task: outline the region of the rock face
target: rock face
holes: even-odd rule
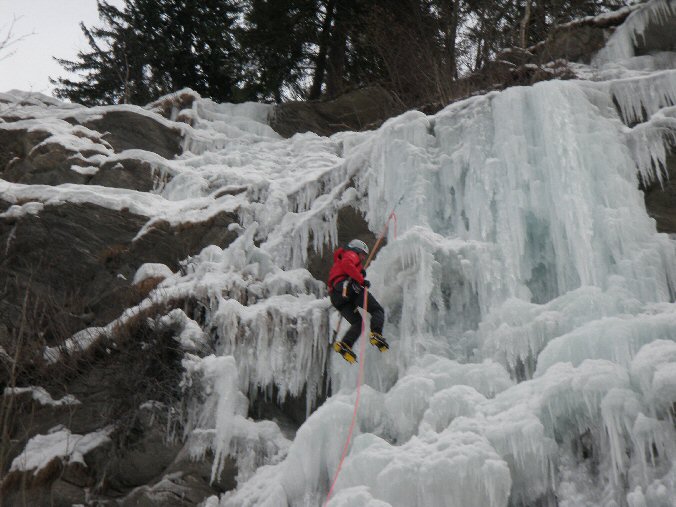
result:
[[[142,237],[134,242],[135,236],[149,219],[124,210],[118,211],[87,203],[83,204],[64,203],[59,205],[48,205],[38,214],[0,220],[0,241],[5,247],[5,255],[0,272],[0,282],[11,291],[11,296],[0,303],[0,322],[11,329],[20,311],[21,296],[28,290],[37,300],[57,304],[70,315],[68,331],[73,332],[89,325],[103,325],[117,317],[126,308],[136,303],[139,295],[131,283],[135,272],[143,263],[156,262],[165,264],[175,271],[179,261],[211,244],[227,246],[237,235],[228,230],[228,225],[237,221],[237,216],[224,213],[205,222],[175,228],[165,222],[157,223]],[[57,341],[63,337],[53,336],[45,341]]]
[[[395,98],[383,88],[375,86],[350,92],[330,101],[302,102],[288,102],[276,106],[270,124],[273,129],[285,137],[289,137],[296,133],[311,132],[321,135],[330,135],[339,131],[352,130],[362,130],[376,128],[386,119],[404,111],[402,106],[396,103]]]
[[[145,116],[132,111],[115,111],[106,112],[99,117],[86,121],[82,124],[89,129],[103,133],[102,137],[111,145],[116,152],[132,149],[140,149],[155,153],[169,160],[181,152],[181,131],[175,128],[168,127],[149,115]]]
[[[35,118],[12,118],[13,122],[0,130],[0,177],[8,181],[26,184],[56,185],[66,183],[101,185],[145,191],[150,191],[169,180],[163,161],[173,158],[181,151],[182,133],[180,128],[168,126],[161,117],[144,112],[141,108],[130,107],[126,110],[104,111],[100,114],[93,112],[83,118],[66,116],[57,122],[58,135],[51,126],[41,126]],[[138,151],[147,152],[146,159]],[[64,124],[71,126],[64,130]]]
[[[112,161],[108,161],[103,163],[98,171],[88,178],[86,183],[96,185],[118,188],[126,188],[144,192],[148,192],[161,187],[168,179],[166,175],[161,169],[157,169],[149,162],[145,160],[140,160],[131,156],[119,157]]]
[[[180,421],[170,409],[177,396],[176,387],[180,379],[180,361],[182,354],[176,349],[170,330],[160,334],[142,325],[127,330],[128,336],[113,350],[95,351],[77,365],[78,375],[58,375],[63,387],[76,402],[61,405],[45,404],[32,399],[29,392],[3,400],[16,403],[8,431],[17,444],[40,434],[47,434],[65,423],[75,439],[107,427],[111,428],[107,442],[83,454],[83,462],[55,458],[40,471],[10,472],[2,482],[3,505],[67,505],[90,502],[95,498],[98,505],[195,505],[208,496],[232,488],[236,471],[231,464],[227,465],[221,479],[210,484],[211,460],[191,460],[182,450],[181,435],[177,433]],[[8,463],[15,459],[22,446],[14,445],[3,457]]]
[[[178,456],[181,450],[180,417],[176,415],[182,356],[171,331],[160,333],[147,327],[144,318],[163,315],[171,308],[154,308],[115,333],[113,344],[89,351],[85,357],[74,358],[69,368],[40,366],[42,346],[57,346],[81,328],[106,324],[143,299],[148,289],[131,284],[136,269],[145,262],[159,262],[176,271],[180,260],[210,244],[225,246],[237,236],[226,227],[238,218],[224,213],[209,221],[179,228],[160,222],[138,241],[132,239],[148,219],[126,211],[116,211],[88,204],[67,203],[44,207],[40,214],[0,220],[0,237],[6,253],[0,271],[5,294],[0,303],[0,326],[3,331],[0,345],[27,366],[17,371],[17,378],[3,376],[3,385],[28,383],[49,386],[54,396],[67,393],[80,402],[72,406],[42,406],[31,400],[3,398],[3,409],[12,408],[11,447],[2,449],[2,468],[11,463],[28,439],[65,424],[73,434],[84,435],[108,426],[116,427],[110,444],[84,456],[86,467],[57,460],[36,480],[31,472],[9,474],[2,484],[5,505],[24,505],[23,495],[28,492],[26,505],[67,505],[86,502],[86,489],[95,490],[100,501],[131,495],[122,505],[194,505],[206,497],[231,487],[236,470],[230,466],[222,475],[225,486],[209,484],[211,461],[207,458],[196,463]],[[134,490],[152,486],[154,492]],[[35,319],[21,317],[27,310]],[[156,495],[163,486],[168,495]],[[18,350],[14,344],[23,342],[26,346]]]
[[[140,108],[98,108],[41,123],[40,118],[11,110],[0,122],[0,180],[28,185],[30,196],[19,199],[0,193],[0,288],[0,380],[3,386],[45,386],[57,402],[40,400],[29,391],[7,392],[0,399],[3,438],[0,444],[0,505],[69,505],[95,502],[100,505],[195,505],[207,497],[234,487],[235,465],[227,465],[219,478],[211,483],[211,456],[194,460],[183,452],[180,404],[181,352],[174,338],[179,330],[151,328],[146,320],[165,315],[173,306],[150,307],[111,331],[111,339],[52,366],[43,358],[44,347],[62,347],[66,340],[80,330],[108,324],[139,303],[163,278],[150,278],[136,285],[132,284],[137,268],[146,263],[164,264],[171,273],[180,269],[180,262],[209,245],[228,246],[238,235],[228,227],[240,221],[236,213],[222,212],[184,224],[147,216],[97,199],[48,199],[55,194],[40,190],[45,185],[77,184],[150,192],[160,189],[171,179],[170,160],[181,152],[182,128]],[[85,452],[81,461],[58,455],[38,470],[9,469],[31,438],[49,434],[61,428],[73,435],[72,441],[109,430],[108,442]],[[57,398],[68,395],[74,402],[60,403]],[[175,300],[176,307],[188,302]]]
[[[654,23],[642,34],[637,38],[635,50],[637,55],[642,55],[662,51],[670,51],[672,52],[676,50],[676,31],[674,28],[673,17],[670,19],[665,19],[663,23]]]
[[[63,183],[86,183],[86,176],[71,169],[74,165],[79,166],[75,158],[77,152],[57,143],[51,143],[47,141],[51,136],[50,132],[40,131],[31,131],[27,129],[6,130],[0,134],[1,140],[6,147],[0,157],[0,173],[5,180],[25,184],[44,184],[53,185]]]
[[[553,28],[545,40],[529,48],[530,62],[541,64],[561,59],[566,61],[590,63],[593,54],[603,47],[613,29],[624,21],[631,12],[627,9],[605,18],[587,18]]]

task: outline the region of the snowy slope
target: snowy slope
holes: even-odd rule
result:
[[[676,253],[672,239],[656,232],[654,220],[647,215],[637,178],[657,179],[676,131],[676,72],[672,55],[633,55],[630,40],[651,22],[676,19],[675,3],[655,2],[633,12],[590,67],[575,66],[585,79],[547,82],[495,92],[453,104],[431,117],[412,110],[371,132],[337,134],[329,138],[306,133],[283,140],[266,125],[268,107],[254,104],[222,105],[200,99],[191,106],[192,126],[184,125],[184,153],[173,161],[149,159],[167,173],[167,182],[151,193],[84,185],[39,186],[0,182],[2,198],[17,204],[5,213],[40,213],[40,203],[89,202],[114,209],[128,208],[149,219],[139,238],[159,219],[175,224],[201,220],[225,210],[240,216],[239,238],[226,249],[210,245],[165,280],[142,304],[119,317],[128,320],[142,307],[181,295],[201,301],[204,326],[179,310],[166,317],[184,323],[179,339],[186,350],[184,383],[202,393],[189,400],[191,411],[185,439],[194,456],[214,451],[213,477],[220,473],[224,456],[235,456],[239,465],[238,489],[207,501],[208,506],[312,506],[324,503],[347,435],[356,395],[357,369],[327,350],[331,330],[337,323],[323,285],[305,269],[309,251],[336,247],[338,210],[350,204],[363,212],[372,232],[381,231],[394,208],[397,218],[397,236],[390,226],[387,243],[368,270],[373,292],[386,308],[390,351],[384,355],[368,347],[356,432],[329,506],[491,506],[523,505],[667,507],[676,499],[676,434],[674,427],[676,392]],[[320,392],[329,380],[334,394],[291,436],[273,422],[247,419],[248,401],[260,390],[283,398]],[[20,106],[29,123],[48,124],[64,143],[97,143],[74,135],[64,116],[75,114],[71,105]],[[81,347],[110,333],[116,323],[74,335],[69,345]],[[95,167],[113,155],[99,142],[91,161]],[[46,350],[46,357],[58,362],[58,350]]]

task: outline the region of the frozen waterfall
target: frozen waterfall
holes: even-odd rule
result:
[[[254,470],[245,466],[238,489],[206,503],[215,506],[313,506],[323,504],[345,440],[355,397],[356,368],[332,356],[322,372],[329,333],[329,304],[303,268],[308,250],[335,247],[338,209],[349,204],[363,212],[372,231],[380,231],[396,204],[399,231],[380,252],[368,272],[375,292],[388,311],[385,332],[393,347],[385,356],[368,349],[357,432],[330,503],[330,507],[423,506],[491,507],[529,505],[667,507],[676,499],[676,434],[674,426],[676,391],[676,258],[673,239],[658,233],[646,212],[638,179],[661,180],[667,149],[676,131],[676,70],[655,64],[670,59],[628,55],[627,41],[654,17],[665,16],[671,7],[661,2],[652,12],[634,12],[593,67],[586,70],[594,79],[544,82],[531,87],[517,87],[454,103],[432,117],[414,111],[390,120],[375,132],[337,134],[328,139],[305,133],[286,140],[261,136],[260,126],[211,146],[201,144],[191,177],[211,181],[228,166],[249,189],[249,201],[241,204],[246,227],[256,229],[223,252],[213,249],[190,261],[190,272],[175,284],[189,284],[210,296],[210,328],[223,343],[218,353],[236,357],[221,374],[232,379],[236,369],[242,393],[275,384],[280,393],[316,392],[326,374],[335,393],[307,419],[289,443],[266,427],[274,454]],[[212,424],[213,446],[222,455],[222,442],[265,440],[263,430],[241,423],[243,411],[220,407]],[[213,105],[199,110],[197,127],[219,131]],[[222,396],[213,372],[206,378],[216,395]]]
[[[414,111],[392,119],[375,132],[338,134],[326,139],[305,133],[286,141],[240,137],[218,156],[247,161],[251,180],[267,165],[266,177],[258,180],[262,205],[250,204],[246,212],[263,243],[241,241],[242,268],[253,272],[245,287],[267,286],[284,275],[290,282],[280,291],[269,288],[267,299],[242,307],[215,294],[212,311],[221,336],[233,335],[246,321],[247,339],[223,348],[223,353],[235,354],[242,391],[272,383],[296,394],[303,383],[316,390],[328,335],[327,306],[302,269],[308,248],[335,247],[337,210],[349,204],[362,211],[373,231],[379,231],[397,202],[398,238],[392,236],[369,269],[374,291],[388,310],[385,332],[393,347],[387,355],[368,350],[357,432],[329,506],[478,506],[536,505],[669,507],[676,497],[674,405],[676,398],[676,258],[673,239],[657,233],[639,191],[639,177],[658,181],[675,125],[676,71],[640,57],[647,72],[623,49],[624,72],[618,71],[618,50],[653,14],[636,11],[619,31],[604,58],[613,58],[613,80],[601,63],[587,69],[596,79],[546,82],[530,87],[518,87],[459,102],[430,117]],[[208,502],[225,506],[315,506],[323,503],[345,440],[355,396],[356,369],[331,356],[328,370],[334,394],[309,417],[283,452],[243,478],[237,490]],[[234,264],[229,250],[209,253],[218,273]],[[293,371],[278,371],[273,364],[292,354]],[[290,324],[297,332],[294,344],[280,348]],[[257,350],[247,361],[242,343]],[[195,274],[204,268],[204,261],[195,258]],[[215,442],[232,436],[215,432]]]

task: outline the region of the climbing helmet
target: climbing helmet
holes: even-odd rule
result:
[[[369,249],[367,245],[362,241],[358,239],[353,239],[348,243],[347,248],[351,250],[353,250],[368,256],[369,252]]]

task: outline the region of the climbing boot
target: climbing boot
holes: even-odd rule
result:
[[[333,349],[337,352],[348,362],[352,364],[356,363],[357,361],[356,355],[355,355],[350,346],[341,341],[336,341],[333,345]]]
[[[370,332],[370,343],[378,348],[382,352],[383,352],[389,349],[389,345],[380,333],[376,332]]]

